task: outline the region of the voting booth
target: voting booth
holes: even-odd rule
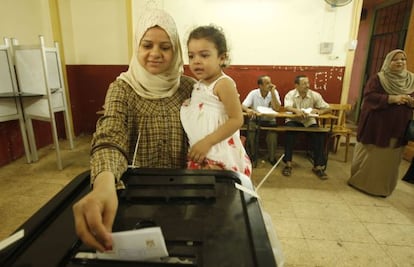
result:
[[[155,261],[131,261],[103,260],[94,258],[95,251],[85,246],[76,236],[72,211],[72,205],[90,190],[89,179],[89,171],[79,175],[31,218],[18,229],[24,231],[24,236],[0,252],[0,266],[119,266],[155,266],[254,267],[271,267],[277,265],[258,199],[248,192],[253,189],[250,179],[239,176],[236,172],[226,171],[151,169],[129,169],[124,175],[126,189],[119,191],[119,207],[113,228],[114,232],[136,229],[138,227],[159,226],[163,234],[168,253],[168,257]]]
[[[10,44],[10,39],[6,38],[4,40],[4,45],[0,45],[0,122],[15,120],[19,121],[20,130],[24,147],[27,162],[30,163],[31,159],[30,151],[27,137],[26,132],[25,122],[21,105],[19,92],[12,58],[12,54]]]
[[[69,118],[66,93],[64,82],[58,43],[51,47],[46,47],[43,36],[39,36],[39,43],[32,45],[19,45],[17,40],[13,40],[12,45],[14,56],[14,61],[19,87],[19,93],[22,103],[23,109],[31,152],[31,157],[33,161],[37,161],[38,157],[34,131],[32,123],[32,120],[38,120],[50,122],[54,145],[56,152],[58,169],[62,169],[62,164],[55,117],[55,112],[63,112],[66,134],[71,150],[74,147],[73,142],[71,124]]]

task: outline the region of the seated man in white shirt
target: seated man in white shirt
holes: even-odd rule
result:
[[[304,75],[298,75],[295,79],[295,89],[290,90],[285,96],[284,101],[285,110],[294,113],[298,117],[286,119],[286,126],[295,127],[318,127],[317,121],[312,114],[324,114],[330,112],[329,104],[325,102],[320,93],[309,89],[310,85],[308,77]],[[328,178],[324,170],[325,170],[326,161],[324,153],[324,145],[325,133],[311,133],[313,153],[313,164],[314,166],[312,170],[320,179],[326,179]],[[286,164],[282,173],[286,176],[290,176],[292,169],[292,155],[296,132],[286,132],[285,139],[285,155],[283,160]]]
[[[252,155],[257,149],[255,140],[256,136],[256,132],[255,130],[257,126],[255,118],[258,113],[258,107],[269,107],[276,111],[280,110],[281,104],[280,97],[275,85],[272,82],[270,76],[264,75],[259,77],[257,83],[259,88],[251,90],[242,104],[243,111],[247,113],[249,117],[249,123],[247,137],[247,149],[254,159],[258,155]],[[268,131],[267,133],[266,140],[268,152],[268,159],[271,164],[274,165],[276,161],[277,135],[275,132]],[[276,126],[276,118],[268,118],[264,117],[259,120],[261,126]]]

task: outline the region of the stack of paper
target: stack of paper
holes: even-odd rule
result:
[[[258,112],[264,114],[277,114],[277,112],[272,109],[273,108],[262,106],[258,106],[257,109]]]
[[[314,113],[311,113],[313,109],[311,108],[302,108],[301,110],[309,116],[312,117],[318,117],[318,114]]]

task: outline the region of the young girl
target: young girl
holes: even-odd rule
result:
[[[240,140],[239,129],[243,123],[242,109],[235,83],[230,77],[223,73],[222,68],[226,66],[228,58],[225,36],[221,30],[213,26],[201,26],[191,32],[187,41],[190,69],[198,81],[194,86],[191,99],[185,102],[181,108],[181,121],[189,140],[190,147],[188,155],[189,160],[187,165],[189,169],[226,169],[242,173],[250,177],[252,168],[250,160]]]

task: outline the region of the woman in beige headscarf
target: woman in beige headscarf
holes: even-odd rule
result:
[[[358,125],[357,138],[351,169],[351,175],[348,184],[355,188],[371,195],[386,197],[392,193],[396,186],[398,178],[398,168],[401,161],[403,149],[407,142],[404,138],[404,134],[408,121],[413,117],[414,98],[414,74],[406,70],[406,53],[402,50],[397,49],[388,53],[386,57],[380,72],[375,76],[370,78],[365,88],[362,107]]]
[[[129,165],[137,167],[170,168],[185,168],[186,164],[187,144],[186,138],[180,122],[180,107],[184,100],[190,97],[194,82],[192,78],[183,76],[183,62],[180,42],[175,23],[171,16],[162,10],[152,10],[146,12],[140,17],[136,27],[135,42],[136,46],[128,70],[120,75],[110,86],[105,99],[105,114],[99,119],[93,138],[91,156],[91,183],[94,189],[73,207],[77,234],[82,240],[86,244],[101,251],[111,248],[112,242],[110,234],[118,205],[116,191],[116,187],[122,187],[121,176]]]

